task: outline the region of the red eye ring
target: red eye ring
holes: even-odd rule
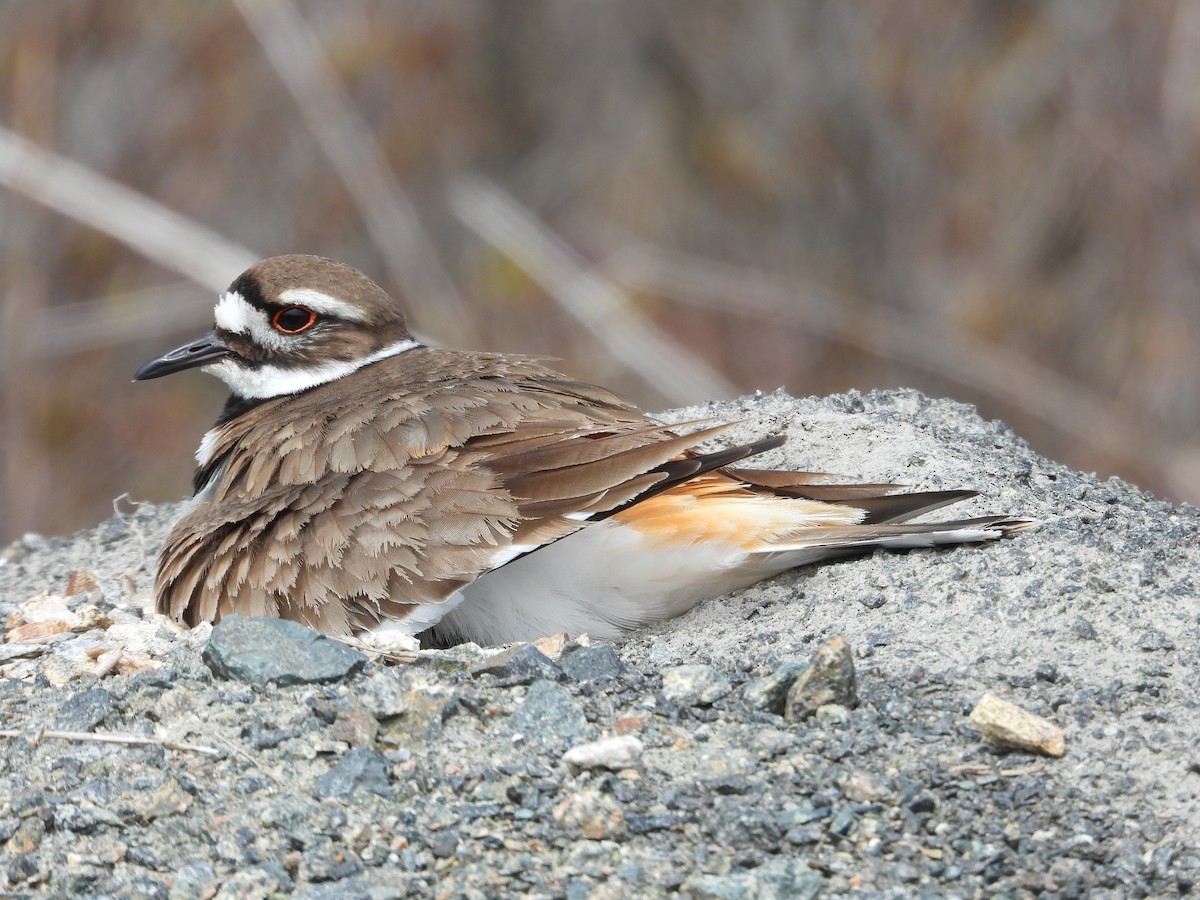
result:
[[[298,334],[306,331],[316,324],[318,317],[316,312],[306,307],[293,305],[278,310],[271,319],[272,326],[278,331],[285,334]]]

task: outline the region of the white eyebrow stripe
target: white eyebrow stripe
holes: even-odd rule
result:
[[[292,288],[282,292],[279,296],[281,302],[305,306],[320,314],[324,314],[351,321],[364,322],[365,318],[361,309],[317,290],[304,288]]]

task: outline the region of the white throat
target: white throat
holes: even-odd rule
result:
[[[405,339],[384,347],[369,356],[350,361],[333,361],[301,367],[284,367],[267,364],[252,369],[230,358],[202,367],[203,371],[216,376],[226,383],[235,396],[250,399],[266,399],[298,393],[308,389],[349,375],[367,365],[421,346],[415,340]]]

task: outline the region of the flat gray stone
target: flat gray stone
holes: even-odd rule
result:
[[[54,725],[57,730],[86,732],[94,731],[96,727],[103,723],[114,708],[114,697],[104,688],[94,688],[73,694],[61,705],[59,716]]]
[[[509,734],[522,736],[525,740],[545,748],[563,752],[569,747],[590,734],[590,728],[580,703],[568,690],[550,681],[537,681],[530,686],[522,704],[511,717],[508,724]]]
[[[363,792],[387,795],[389,791],[388,778],[388,764],[380,755],[364,747],[357,747],[346,752],[332,769],[314,781],[313,797],[320,800]]]
[[[711,666],[703,664],[688,664],[663,668],[662,673],[662,694],[670,702],[680,706],[708,706],[730,693],[731,687],[729,680],[721,673]]]
[[[555,680],[563,677],[563,672],[557,664],[538,650],[533,644],[525,643],[516,646],[497,654],[483,658],[472,665],[470,670],[473,677],[489,673],[507,684],[528,684],[538,680]]]
[[[595,644],[586,646],[576,645],[568,645],[557,663],[570,680],[581,683],[597,681],[621,675],[627,670],[611,644]]]
[[[281,685],[336,682],[356,673],[368,662],[365,656],[297,622],[275,618],[247,617],[234,614],[224,618],[215,628],[203,652],[203,660],[217,677],[257,684],[277,683]]]

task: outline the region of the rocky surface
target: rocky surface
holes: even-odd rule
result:
[[[985,492],[955,513],[1007,512],[1042,519],[1040,529],[982,547],[876,556],[793,572],[636,635],[618,647],[557,642],[494,652],[459,646],[399,666],[311,648],[315,639],[254,619],[185,633],[149,611],[154,556],[174,509],[143,506],[70,538],[26,538],[0,555],[0,732],[0,789],[0,891],[12,895],[148,897],[637,896],[745,897],[866,896],[1162,896],[1191,891],[1200,875],[1200,655],[1200,513],[1158,501],[1126,484],[1079,474],[1038,457],[1002,425],[982,421],[967,407],[901,391],[797,400],[778,393],[671,414],[745,419],[728,441],[784,430],[792,440],[761,461],[931,488],[970,486]],[[988,691],[1064,728],[1067,752],[1059,760],[1002,748],[981,738],[967,716]],[[793,701],[819,647],[836,691]],[[260,653],[299,640],[292,653]]]

